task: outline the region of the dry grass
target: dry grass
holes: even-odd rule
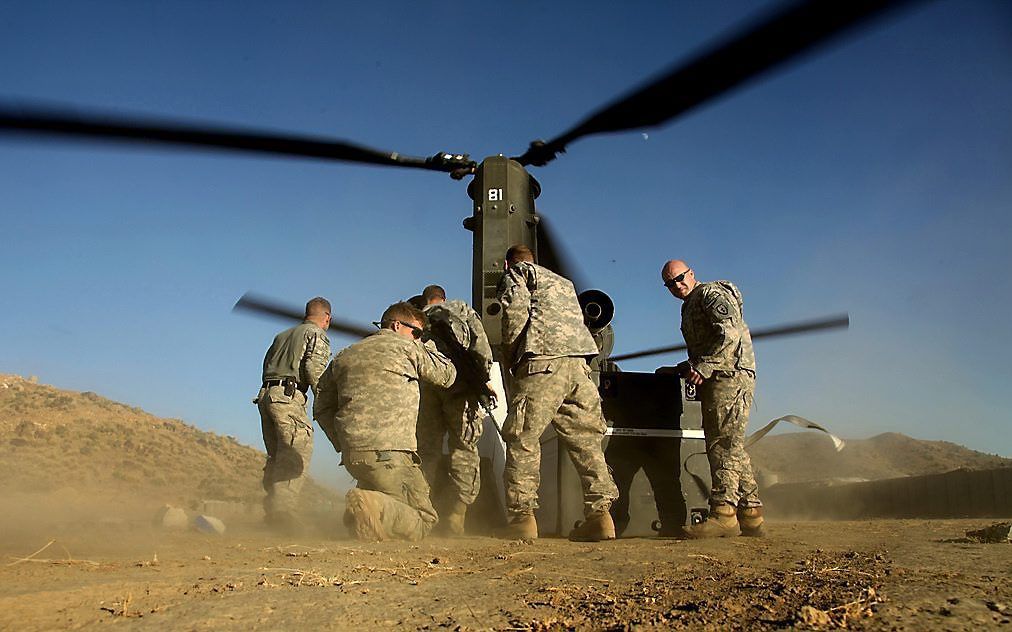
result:
[[[0,477],[8,490],[50,494],[69,489],[71,496],[80,496],[128,494],[194,508],[204,498],[257,504],[263,496],[260,482],[264,456],[259,450],[239,444],[234,438],[200,430],[179,420],[158,418],[139,409],[108,400],[93,393],[65,391],[10,375],[0,375]],[[311,482],[304,489],[303,498],[309,507],[330,504],[333,495]]]

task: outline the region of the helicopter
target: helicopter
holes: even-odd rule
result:
[[[494,344],[500,328],[494,289],[502,272],[502,252],[512,243],[525,243],[535,250],[541,263],[574,281],[582,276],[561,252],[561,246],[533,205],[541,186],[525,169],[550,163],[580,138],[662,125],[831,38],[906,2],[859,2],[842,4],[805,2],[774,14],[592,114],[572,128],[549,141],[534,141],[524,153],[513,157],[491,156],[477,163],[466,154],[441,152],[427,158],[411,157],[344,142],[220,128],[211,129],[173,121],[130,119],[108,116],[84,116],[27,108],[0,110],[0,132],[110,139],[204,147],[272,154],[293,155],[445,172],[458,179],[474,176],[468,187],[474,211],[464,226],[473,233],[472,299]],[[589,324],[594,329],[604,329],[613,310],[609,299],[599,297],[594,301],[584,301]],[[833,318],[770,328],[769,336],[817,330],[842,325],[842,318]],[[612,357],[613,361],[675,351],[671,346]],[[344,333],[361,336],[362,328],[337,319],[331,328]],[[257,307],[248,299],[243,305],[271,314],[264,301]],[[577,282],[578,289],[592,289],[586,282]],[[756,329],[752,336],[762,339],[764,330]]]
[[[883,14],[909,4],[913,0],[867,0],[845,4],[808,0],[771,14],[591,114],[570,129],[548,141],[534,140],[523,154],[513,157],[491,156],[476,164],[466,153],[440,152],[425,158],[378,150],[349,142],[218,127],[214,128],[178,121],[81,114],[28,105],[0,108],[0,133],[108,140],[303,157],[445,172],[458,180],[473,174],[467,190],[473,202],[473,214],[462,223],[473,235],[472,300],[494,344],[498,342],[499,310],[493,294],[502,272],[502,253],[515,242],[531,246],[542,264],[574,281],[579,290],[590,289],[572,263],[568,260],[542,215],[536,214],[534,201],[542,188],[525,167],[544,167],[565,152],[572,143],[585,137],[661,126],[839,35]],[[334,330],[359,336],[363,331],[340,321],[333,325]],[[781,335],[808,331],[804,323],[768,335]],[[658,350],[624,355],[628,358],[671,352]],[[608,311],[609,307],[594,302],[588,309]],[[839,326],[838,319],[829,319],[825,326]],[[814,331],[825,323],[808,323]],[[241,304],[256,310],[251,300]]]

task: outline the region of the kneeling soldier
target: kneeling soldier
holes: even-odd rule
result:
[[[395,303],[382,314],[379,331],[339,352],[321,379],[319,395],[314,405],[314,415],[336,448],[343,453],[342,463],[357,482],[357,487],[347,493],[347,518],[360,540],[401,539],[415,541],[422,539],[438,521],[429,497],[429,488],[420,468],[415,434],[419,403],[419,381],[445,388],[453,382],[457,373],[448,358],[420,343],[425,317],[421,311],[407,303]]]

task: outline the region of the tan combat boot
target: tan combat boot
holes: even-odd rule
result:
[[[735,508],[726,504],[721,504],[710,509],[709,515],[705,521],[685,528],[685,533],[689,538],[696,539],[737,536],[740,531]]]
[[[442,517],[442,522],[447,535],[454,536],[463,536],[465,533],[465,519],[468,505],[458,499],[453,504],[445,516]]]
[[[524,539],[522,540],[535,539],[538,537],[538,528],[534,514],[514,514],[510,516],[508,524],[503,528],[496,532],[496,537],[503,539]]]
[[[761,506],[756,507],[742,507],[737,509],[737,517],[741,530],[741,535],[749,537],[763,537],[767,534],[764,525],[763,510]]]
[[[382,505],[375,496],[376,492],[354,488],[346,494],[346,511],[350,513],[353,518],[355,535],[360,541],[380,541],[389,539],[382,522]]]
[[[587,516],[585,520],[578,523],[569,535],[569,540],[583,542],[594,542],[606,540],[614,540],[616,536],[615,524],[608,510],[603,512],[597,512]]]

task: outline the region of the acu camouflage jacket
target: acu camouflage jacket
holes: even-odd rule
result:
[[[498,290],[498,299],[503,308],[502,325],[502,339],[507,358],[514,367],[525,355],[545,357],[592,357],[598,355],[598,349],[590,332],[584,323],[582,311],[572,282],[541,266],[528,262],[520,262],[510,266],[502,278]]]
[[[418,341],[406,339],[386,328],[338,352],[322,377],[313,408],[314,417],[338,450],[355,451],[392,450],[415,451],[417,447],[415,434],[419,402],[419,380],[443,387],[449,386],[456,377],[456,370],[448,358]]]
[[[729,281],[716,281],[698,284],[686,298],[681,306],[681,330],[687,346],[690,365],[705,378],[709,379],[717,371],[733,372],[742,369],[754,372],[756,366],[750,333],[742,312],[743,298],[737,287]]]
[[[443,302],[425,306],[424,311],[431,325],[438,322],[447,324],[460,346],[476,359],[484,369],[486,382],[493,362],[492,350],[479,316],[471,306],[461,300],[451,299]],[[433,339],[438,350],[445,355],[452,357],[444,342],[437,335]]]

